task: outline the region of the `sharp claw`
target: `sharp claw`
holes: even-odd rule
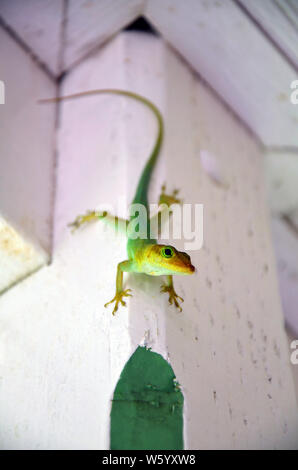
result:
[[[178,301],[179,300],[184,303],[184,299],[178,295],[176,293],[173,287],[163,284],[161,287],[160,292],[162,293],[166,293],[166,291],[169,295],[169,299],[168,300],[171,306],[174,302],[175,307],[179,309],[179,311],[182,311],[182,309]]]
[[[126,289],[128,290],[123,291],[123,296],[130,297],[132,297],[132,294],[128,293],[131,292],[131,289]]]
[[[116,303],[112,312],[113,316],[118,310],[118,308],[119,302],[122,306],[126,306],[126,302],[123,299],[123,297],[127,296],[128,297],[133,295],[127,292],[132,290],[130,289],[128,289],[117,293],[116,294],[113,299],[105,304],[104,303],[104,307],[106,307],[110,304],[114,302]]]

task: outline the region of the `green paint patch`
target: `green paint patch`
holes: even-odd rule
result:
[[[111,416],[110,446],[112,450],[156,450],[176,450],[183,449],[183,396],[171,366],[158,354],[143,347],[138,347],[124,367],[114,393]]]

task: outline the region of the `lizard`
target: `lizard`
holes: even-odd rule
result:
[[[42,100],[39,102],[52,102],[77,98],[100,94],[108,94],[121,95],[135,100],[143,104],[153,112],[158,124],[158,132],[153,148],[140,177],[132,204],[141,204],[146,210],[146,221],[147,233],[145,238],[137,237],[130,234],[128,229],[129,223],[135,219],[136,214],[131,212],[129,220],[122,219],[112,216],[106,212],[90,211],[83,215],[78,215],[73,222],[69,224],[74,230],[82,225],[97,220],[115,221],[118,227],[124,227],[127,235],[127,251],[128,259],[120,262],[117,267],[115,296],[103,306],[115,304],[112,312],[113,316],[117,312],[119,305],[126,306],[124,298],[132,296],[131,289],[123,289],[123,272],[130,272],[143,273],[153,276],[166,276],[167,280],[161,287],[161,292],[169,294],[169,303],[174,305],[182,312],[180,303],[185,300],[175,292],[173,281],[173,275],[187,275],[195,273],[195,269],[188,254],[177,250],[174,246],[159,244],[155,238],[150,237],[150,227],[153,221],[149,214],[148,199],[148,190],[152,173],[161,150],[164,133],[164,127],[163,118],[158,108],[148,99],[138,94],[128,91],[116,89],[101,89],[86,91],[65,96]],[[174,190],[172,195],[166,195],[164,184],[159,200],[159,207],[168,208],[173,204],[182,202],[177,198],[178,190]],[[159,210],[157,217],[163,209]]]

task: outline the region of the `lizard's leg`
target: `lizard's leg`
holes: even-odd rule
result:
[[[72,232],[79,228],[81,225],[99,220],[103,220],[103,221],[111,224],[115,226],[116,231],[126,232],[128,221],[124,219],[119,218],[119,217],[108,214],[106,210],[101,212],[97,211],[88,211],[83,215],[78,215],[72,223],[67,225],[73,228]]]
[[[174,189],[172,193],[173,194],[166,194],[166,186],[167,185],[163,184],[161,189],[161,193],[159,199],[159,205],[164,204],[165,204],[169,207],[173,204],[181,204],[182,202],[182,200],[176,197],[179,191],[178,189]]]
[[[127,260],[118,264],[117,268],[116,285],[116,293],[113,299],[105,304],[104,306],[106,307],[110,304],[114,302],[115,302],[115,305],[113,310],[112,313],[114,315],[118,309],[119,302],[122,306],[126,306],[126,302],[123,299],[123,297],[133,296],[128,292],[131,292],[131,289],[129,289],[123,290],[123,272],[126,272],[131,271],[132,266],[132,262],[128,260]]]
[[[177,294],[174,288],[173,283],[173,279],[172,275],[168,275],[167,278],[167,283],[162,285],[161,288],[161,292],[164,293],[168,293],[169,295],[169,303],[172,304],[174,303],[176,307],[180,310],[181,313],[182,309],[178,301],[183,302],[183,298],[178,295]]]

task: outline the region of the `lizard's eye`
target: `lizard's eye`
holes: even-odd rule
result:
[[[170,258],[172,257],[174,253],[172,248],[170,247],[163,247],[161,251],[163,257],[164,256],[166,258]]]

